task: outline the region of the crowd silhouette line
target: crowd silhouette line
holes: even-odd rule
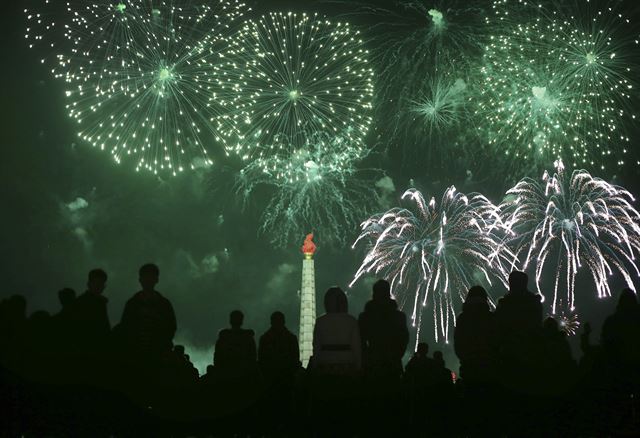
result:
[[[419,343],[405,367],[402,363],[410,338],[406,317],[392,297],[389,282],[381,278],[373,286],[371,299],[357,317],[350,315],[348,297],[340,287],[329,288],[324,296],[324,313],[315,320],[313,354],[306,369],[301,365],[297,336],[287,327],[284,313],[277,311],[270,314],[270,328],[256,340],[255,331],[243,327],[244,315],[239,309],[230,313],[228,327],[219,331],[211,363],[201,377],[182,346],[173,344],[177,323],[172,303],[155,289],[161,278],[157,265],[147,264],[139,269],[140,290],[127,301],[119,323],[112,327],[107,312],[107,272],[97,268],[88,273],[86,291],[79,295],[69,287],[59,291],[60,310],[53,315],[41,310],[28,315],[26,298],[17,294],[0,301],[0,391],[2,402],[0,436],[177,437],[321,436],[334,437],[396,436],[408,433],[417,436],[640,436],[638,401],[640,385],[640,306],[634,290],[622,290],[615,312],[605,320],[599,342],[593,341],[590,324],[584,324],[579,338],[583,355],[578,362],[572,355],[568,339],[553,318],[544,319],[540,296],[529,291],[527,274],[515,271],[509,276],[509,290],[492,310],[486,290],[474,285],[468,292],[454,331],[453,344],[461,365],[458,377],[447,367],[441,351],[432,351],[427,343]]]

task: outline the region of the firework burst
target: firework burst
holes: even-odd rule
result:
[[[361,233],[354,246],[361,242],[366,243],[367,253],[351,284],[370,273],[387,278],[391,283],[393,292],[401,307],[412,306],[411,319],[419,334],[423,309],[428,307],[433,313],[435,340],[441,337],[448,341],[450,327],[455,324],[455,316],[470,286],[483,283],[490,285],[495,280],[505,283],[508,273],[504,267],[512,254],[502,246],[499,234],[500,221],[497,207],[480,194],[474,193],[468,195],[458,192],[453,186],[447,189],[439,203],[433,198],[427,202],[419,191],[411,188],[401,197],[412,204],[407,208],[398,207],[372,217],[361,224]]]
[[[575,170],[568,176],[561,161],[556,161],[556,172],[552,175],[546,171],[540,180],[525,178],[507,192],[507,197],[501,206],[504,225],[511,236],[509,244],[518,260],[513,263],[522,270],[534,265],[537,290],[542,295],[541,280],[546,269],[556,270],[551,310],[554,315],[561,299],[572,312],[575,307],[575,277],[582,270],[589,272],[593,280],[599,297],[611,296],[609,281],[615,271],[621,275],[629,287],[633,287],[633,272],[635,277],[640,276],[636,261],[636,255],[640,249],[640,215],[632,204],[634,197],[626,190],[595,177],[583,170]],[[566,296],[558,296],[563,290]],[[561,280],[564,275],[564,285]]]
[[[373,73],[367,61],[367,52],[358,33],[345,23],[328,21],[315,15],[271,13],[256,20],[247,21],[231,43],[229,50],[224,54],[224,62],[215,68],[216,77],[224,89],[219,100],[226,110],[216,119],[227,151],[246,160],[258,159],[257,163],[270,164],[271,159],[287,162],[313,141],[315,134],[324,133],[343,139],[345,146],[361,149],[370,125],[373,91]]]
[[[276,246],[283,246],[296,242],[310,230],[322,237],[324,242],[342,244],[357,228],[358,217],[363,211],[367,211],[377,198],[376,191],[361,177],[355,165],[362,157],[356,148],[350,147],[345,140],[320,133],[310,137],[306,144],[291,156],[285,159],[277,156],[266,158],[257,158],[242,170],[237,180],[237,190],[246,202],[258,187],[264,187],[271,191],[271,200],[264,210],[261,229]]]
[[[355,20],[362,20],[368,40],[372,42],[372,60],[376,68],[376,113],[380,123],[376,126],[391,147],[400,147],[404,156],[414,161],[418,154],[429,158],[429,162],[454,154],[460,156],[461,150],[453,151],[449,148],[439,147],[452,143],[433,141],[439,138],[455,134],[454,128],[463,117],[470,91],[475,88],[476,79],[471,77],[472,61],[480,57],[487,33],[483,21],[484,11],[481,6],[482,2],[450,0],[427,2],[411,0],[399,2],[393,6],[376,7],[356,2],[348,2],[352,12],[345,14]]]
[[[565,333],[568,336],[574,336],[577,332],[581,325],[578,314],[573,311],[569,310],[562,309],[558,314],[554,316],[558,321],[558,325],[561,331]]]
[[[487,19],[487,26],[496,30],[485,50],[483,67],[484,85],[480,87],[479,106],[476,112],[484,123],[478,123],[489,144],[502,155],[518,159],[521,164],[531,160],[543,164],[555,159],[563,159],[573,166],[605,167],[605,163],[613,161],[622,165],[630,143],[625,128],[635,117],[629,114],[633,89],[631,53],[637,50],[638,40],[630,36],[629,21],[611,8],[595,9],[588,3],[570,12],[562,8],[547,8],[526,0],[499,0],[494,3],[495,15]]]
[[[411,120],[411,124],[422,125],[415,131],[420,132],[426,130],[431,134],[442,131],[446,128],[457,126],[460,122],[464,113],[466,102],[466,95],[467,85],[463,79],[459,78],[451,82],[439,81],[437,80],[432,82],[425,93],[411,103],[410,111],[414,116]]]
[[[86,34],[99,32],[93,26],[99,15],[93,12],[95,5],[86,10],[93,20],[77,19],[77,23],[69,32],[76,43],[71,56],[59,55],[60,76],[67,84],[68,113],[78,123],[78,137],[97,148],[109,150],[117,162],[130,158],[136,162],[136,170],[176,174],[186,169],[212,164],[206,143],[212,143],[215,136],[210,120],[219,109],[215,101],[217,85],[212,75],[212,65],[225,47],[225,33],[238,21],[244,10],[244,5],[234,0],[221,0],[216,4],[208,6],[196,6],[184,1],[163,0],[150,5],[134,3],[114,12],[110,37],[96,36],[96,42],[87,49]]]

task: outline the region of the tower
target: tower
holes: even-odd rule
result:
[[[302,279],[301,292],[300,315],[299,343],[300,357],[303,366],[306,368],[313,351],[313,333],[316,316],[315,287],[315,272],[313,256],[317,247],[312,240],[314,235],[311,233],[306,236],[304,243],[302,247],[302,252],[304,256],[302,266]]]

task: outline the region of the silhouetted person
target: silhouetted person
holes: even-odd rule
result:
[[[577,376],[578,380],[575,399],[579,413],[573,422],[581,427],[576,434],[597,436],[609,434],[611,419],[609,414],[618,410],[616,405],[611,403],[609,387],[610,382],[606,378],[608,365],[606,356],[600,343],[595,344],[591,342],[592,328],[590,322],[584,322],[581,326],[582,332],[580,336],[580,348],[583,354],[580,359]],[[613,375],[618,376],[619,369],[613,369]],[[625,399],[623,403],[623,411],[629,399]],[[608,406],[608,409],[602,409],[602,406]]]
[[[509,275],[509,292],[499,300],[495,313],[498,330],[498,336],[500,345],[501,367],[499,372],[504,383],[518,387],[522,390],[527,386],[531,389],[536,387],[533,374],[537,372],[535,364],[539,343],[539,338],[542,326],[542,310],[541,297],[527,290],[528,276],[524,272],[514,271]]]
[[[295,378],[301,366],[299,356],[298,338],[285,327],[285,315],[278,311],[271,315],[271,328],[261,336],[259,344],[258,357],[260,368],[267,384],[267,390],[264,397],[264,422],[274,432],[287,426],[291,427],[291,416]]]
[[[174,383],[179,386],[196,382],[199,377],[198,372],[190,360],[189,355],[185,353],[185,347],[182,345],[174,345],[170,362],[170,371],[174,377]]]
[[[441,351],[433,351],[433,358],[434,367],[433,374],[433,379],[431,387],[431,392],[432,402],[430,406],[431,418],[431,434],[437,436],[448,436],[456,434],[456,426],[448,419],[456,417],[452,411],[454,408],[454,388],[451,370],[447,368]]]
[[[258,358],[261,370],[266,377],[271,379],[292,378],[300,366],[298,338],[285,327],[285,315],[281,312],[274,312],[271,316],[271,328],[261,336],[259,343]]]
[[[200,378],[201,383],[205,384],[206,385],[211,385],[215,383],[215,368],[213,364],[208,364],[210,365],[207,365],[205,374],[203,374]]]
[[[591,381],[597,378],[599,379],[603,370],[604,358],[602,346],[599,344],[593,344],[591,341],[592,328],[590,322],[585,322],[582,326],[582,332],[580,336],[580,349],[583,355],[580,359],[579,365],[581,378]]]
[[[625,288],[620,295],[615,312],[605,319],[602,329],[601,340],[604,353],[607,357],[607,361],[610,365],[611,372],[617,374],[619,378],[623,378],[635,385],[640,384],[640,307],[635,293],[632,289]]]
[[[103,343],[109,334],[110,330],[110,324],[107,309],[107,299],[103,294],[106,288],[107,279],[108,279],[106,272],[101,269],[93,269],[88,275],[87,290],[73,302],[73,309],[75,328],[80,340],[88,344]]]
[[[552,367],[559,370],[571,365],[574,361],[571,353],[571,349],[566,334],[560,328],[558,321],[551,317],[544,319],[542,333],[543,351],[546,356],[552,358],[556,366]]]
[[[557,321],[551,317],[544,319],[542,331],[540,357],[540,369],[542,380],[547,386],[547,393],[560,394],[566,390],[574,377],[576,372],[576,365],[571,352],[571,348],[565,333],[561,330]]]
[[[73,358],[73,353],[76,349],[72,342],[74,334],[74,319],[73,310],[76,298],[76,292],[70,288],[65,288],[58,291],[58,298],[61,305],[61,309],[52,319],[52,341],[55,345],[56,350],[55,363],[51,365],[57,369],[57,373],[61,380],[68,380],[70,371],[69,366],[70,362]]]
[[[254,331],[250,329],[242,329],[244,317],[243,313],[239,310],[235,310],[230,313],[229,321],[231,328],[220,330],[215,346],[214,359],[214,364],[217,370],[224,374],[235,375],[241,375],[249,372],[253,373],[255,369],[257,362],[256,346],[254,338]]]
[[[60,311],[55,316],[55,323],[58,327],[58,336],[68,342],[68,340],[71,335],[71,329],[73,314],[73,309],[76,298],[76,292],[70,288],[63,288],[58,293],[58,297],[61,307]]]
[[[433,388],[435,377],[435,365],[433,359],[428,357],[429,347],[427,343],[420,342],[415,352],[405,367],[404,380],[404,385],[408,400],[408,408],[409,424],[411,428],[411,432],[419,432],[423,428],[425,421],[425,414],[432,411],[431,406],[438,401],[434,400]],[[427,415],[426,423],[430,423],[430,419]]]
[[[533,293],[528,290],[528,274],[518,271],[513,271],[509,277],[509,292],[499,300],[496,310],[496,316],[499,327],[503,334],[519,337],[522,336],[528,336],[540,329],[542,321],[542,317],[543,311],[540,296]]]
[[[173,339],[176,329],[176,319],[174,310],[169,300],[154,289],[159,281],[159,268],[153,264],[146,264],[139,269],[139,280],[142,290],[138,292],[128,300],[124,308],[119,328],[124,341],[134,355],[152,361],[157,361],[164,355],[171,352]]]
[[[26,344],[28,347],[27,361],[25,371],[29,378],[39,381],[50,381],[53,371],[51,367],[55,349],[54,339],[55,335],[50,314],[45,311],[40,310],[31,314],[28,320]]]
[[[434,351],[433,356],[433,360],[435,372],[435,381],[437,385],[441,385],[447,391],[453,391],[453,383],[452,374],[451,370],[447,368],[444,359],[442,351]]]
[[[223,398],[223,409],[232,416],[228,419],[235,427],[234,432],[239,432],[241,436],[251,425],[248,420],[249,410],[255,403],[261,390],[260,372],[258,368],[256,346],[253,330],[243,328],[244,316],[240,310],[235,310],[230,313],[229,320],[231,327],[220,331],[215,345],[214,358],[215,379],[220,385],[210,386],[209,396],[215,396],[211,391],[217,391]],[[215,413],[220,416],[220,411]]]
[[[26,312],[27,306],[26,299],[21,295],[14,295],[0,303],[0,359],[6,367],[15,371],[21,368],[23,359],[21,352],[27,349],[25,341],[27,326],[27,319]]]
[[[356,374],[361,368],[362,361],[361,350],[361,339],[357,320],[348,313],[348,302],[346,294],[338,287],[332,287],[326,293],[324,299],[325,313],[316,319],[314,330],[312,367],[322,373],[335,374]]]
[[[72,305],[73,343],[79,357],[75,359],[76,365],[75,370],[81,380],[97,380],[104,365],[104,359],[111,329],[107,309],[108,299],[103,295],[106,288],[108,278],[106,272],[101,269],[93,269],[88,273],[87,290],[77,298]]]
[[[422,342],[418,344],[416,351],[405,367],[405,379],[410,386],[415,387],[422,387],[429,384],[435,365],[433,359],[428,357],[429,348],[427,343]]]
[[[61,305],[61,311],[69,309],[74,302],[76,298],[76,293],[74,289],[68,288],[62,288],[58,293],[58,298]]]
[[[373,286],[373,297],[365,306],[364,310],[359,317],[360,334],[363,346],[363,366],[368,374],[379,377],[399,377],[402,373],[402,358],[407,347],[409,337],[405,314],[398,310],[396,302],[391,298],[390,285],[386,280],[378,280]]]
[[[492,381],[497,350],[496,341],[496,325],[495,316],[490,310],[487,293],[481,286],[473,286],[468,293],[461,313],[457,318],[454,333],[454,350],[461,362],[460,369],[461,375],[465,380],[465,384],[482,383]]]
[[[324,295],[325,313],[318,317],[315,322],[313,340],[313,354],[307,367],[310,385],[310,405],[307,410],[312,414],[311,423],[317,425],[318,436],[350,436],[348,432],[352,422],[357,418],[356,401],[359,394],[357,383],[362,363],[361,350],[362,346],[359,332],[358,321],[348,313],[348,299],[343,290],[338,287],[330,287]],[[346,417],[341,413],[351,411],[352,416]]]
[[[456,320],[456,325],[454,329],[454,350],[460,361],[460,371],[463,382],[464,399],[461,405],[461,413],[465,419],[465,423],[468,428],[468,433],[478,436],[489,435],[496,433],[489,429],[486,419],[494,409],[491,400],[495,395],[496,368],[498,361],[497,329],[495,315],[490,310],[487,293],[485,289],[480,286],[473,286],[469,290],[461,313]]]
[[[509,275],[509,292],[499,300],[495,313],[498,330],[499,350],[499,366],[496,373],[505,392],[499,400],[504,404],[500,407],[504,412],[506,434],[514,434],[521,428],[531,428],[538,427],[540,422],[535,421],[531,411],[534,406],[533,396],[540,393],[540,381],[542,374],[539,366],[542,323],[542,308],[541,297],[529,291],[527,287],[528,277],[524,272],[514,271]]]
[[[583,357],[589,355],[593,354],[594,346],[591,341],[591,336],[592,330],[590,322],[585,322],[582,326],[582,333],[580,336],[580,348],[583,354]]]
[[[174,345],[173,348],[174,353],[179,357],[182,359],[184,358],[185,354],[185,347],[182,345]]]

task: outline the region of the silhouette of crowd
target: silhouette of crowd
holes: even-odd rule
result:
[[[312,356],[306,369],[301,366],[297,336],[288,329],[283,313],[276,311],[270,315],[270,328],[256,340],[255,331],[243,327],[244,315],[239,309],[229,315],[229,327],[219,331],[211,363],[201,377],[182,346],[172,343],[178,325],[171,302],[155,289],[161,277],[157,266],[149,263],[139,269],[140,290],[127,301],[119,322],[112,327],[107,312],[107,273],[97,268],[88,273],[86,291],[78,296],[70,288],[59,290],[60,311],[53,315],[41,310],[28,315],[25,297],[15,295],[0,301],[0,391],[2,402],[0,436],[294,436],[397,436],[408,433],[414,436],[640,436],[637,401],[640,387],[640,308],[635,292],[626,288],[619,296],[616,311],[605,320],[599,342],[593,341],[590,324],[584,324],[580,334],[581,360],[574,360],[567,337],[553,318],[544,319],[540,296],[529,291],[527,274],[514,271],[509,278],[509,291],[493,307],[484,288],[475,285],[468,291],[453,334],[453,345],[460,362],[459,376],[448,369],[441,351],[432,351],[427,343],[418,343],[407,364],[402,366],[410,338],[406,318],[391,295],[390,284],[382,279],[373,284],[372,297],[357,318],[350,314],[347,295],[338,287],[331,287],[324,295],[324,313],[316,319]]]

